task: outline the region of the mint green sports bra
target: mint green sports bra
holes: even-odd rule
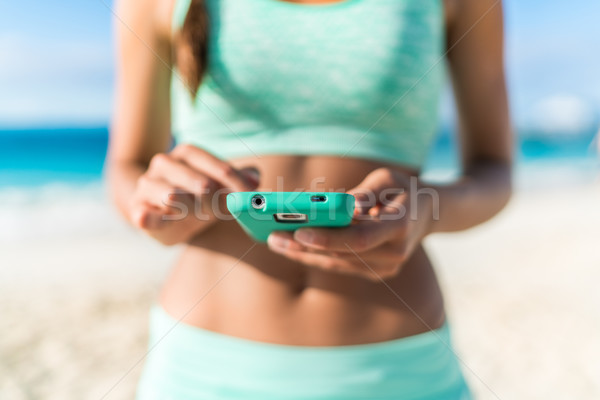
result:
[[[438,126],[439,101],[445,78],[443,56],[445,41],[442,0],[352,0],[320,5],[305,5],[274,0],[206,0],[211,26],[208,70],[196,98],[192,99],[177,73],[173,74],[171,91],[172,129],[176,142],[193,144],[225,159],[267,154],[344,156],[385,161],[419,169],[424,162]],[[173,18],[173,29],[181,28],[191,0],[176,0]]]

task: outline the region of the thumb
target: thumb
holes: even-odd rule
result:
[[[394,172],[386,168],[381,168],[371,172],[355,187],[346,192],[355,196],[355,214],[365,214],[372,208],[377,206],[381,195],[384,190],[396,187],[397,185],[396,180],[394,176]]]

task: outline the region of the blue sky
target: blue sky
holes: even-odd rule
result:
[[[105,4],[112,5],[110,0],[63,0],[58,2],[25,0],[16,1],[0,0],[0,126],[65,125],[101,125],[107,123],[112,108],[113,61],[111,13]],[[562,0],[505,0],[507,44],[507,67],[512,108],[516,121],[529,121],[532,114],[541,112],[547,99],[574,98],[587,107],[600,111],[600,25],[597,21],[600,14],[600,0],[584,0],[569,2]]]
[[[72,0],[50,1],[32,0],[0,1],[0,125],[90,125],[105,124],[109,116],[111,107],[113,74],[112,70],[113,56],[111,33],[111,13],[100,0]]]

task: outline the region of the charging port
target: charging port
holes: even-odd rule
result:
[[[275,213],[277,214],[273,214],[275,221],[279,222],[280,223],[304,223],[308,222],[308,219],[306,214],[296,213]]]

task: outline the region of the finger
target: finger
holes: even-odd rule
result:
[[[172,214],[176,211],[187,213],[189,209],[194,203],[194,196],[175,187],[168,182],[162,179],[155,179],[145,175],[138,179],[138,195],[137,202],[149,204],[157,208],[162,212]]]
[[[382,220],[377,218],[373,218],[368,220],[363,220],[344,228],[301,228],[296,231],[294,235],[294,239],[303,245],[312,248],[333,251],[349,252],[348,245],[357,252],[364,252],[377,247],[395,238],[398,234],[396,225],[391,221]]]
[[[149,204],[160,209],[164,210],[167,208],[166,204],[169,199],[169,195],[175,192],[175,188],[163,179],[157,178],[152,178],[147,175],[143,175],[138,179],[137,186],[137,197],[140,202]]]
[[[158,154],[152,158],[148,172],[151,177],[156,178],[163,179],[171,185],[185,191],[198,195],[206,194],[215,188],[216,184],[213,180],[202,174],[180,161],[165,154]]]
[[[388,199],[396,197],[405,193],[401,183],[397,172],[387,168],[378,168],[366,176],[364,180],[355,187],[349,190],[348,193],[353,195],[356,199],[355,210],[355,214],[367,214],[371,208],[375,207],[379,204],[388,202]]]
[[[313,252],[307,249],[303,249],[303,247],[292,241],[282,242],[279,241],[277,235],[270,235],[268,241],[269,248],[276,253],[280,254],[291,260],[310,266],[317,267],[333,271],[350,273],[355,268],[348,260],[332,256],[328,254]]]
[[[386,188],[393,187],[395,186],[395,178],[393,174],[389,169],[379,168],[368,174],[360,184],[346,192],[355,196],[356,200],[356,205],[355,210],[358,210],[357,213],[366,213],[368,209],[377,205],[379,193]]]
[[[177,159],[218,182],[223,187],[236,191],[250,191],[255,189],[258,185],[245,176],[228,163],[194,146],[188,145],[182,145],[175,148],[171,154]]]
[[[273,240],[271,238],[268,243],[271,250],[284,256],[289,259],[311,267],[315,267],[334,272],[352,275],[359,275],[377,281],[383,277],[386,277],[398,269],[400,264],[394,261],[394,259],[385,257],[381,254],[374,254],[375,258],[366,257],[361,260],[352,254],[340,255],[342,256],[310,249],[298,250],[293,246],[281,248],[273,244]]]
[[[302,251],[307,249],[305,246],[299,243],[294,240],[294,232],[290,231],[274,231],[268,236],[267,242],[268,246],[274,249],[276,248]]]
[[[132,223],[137,227],[144,230],[157,230],[162,228],[166,222],[163,218],[165,214],[165,212],[156,207],[149,204],[141,204],[134,208],[132,219]]]
[[[134,225],[142,229],[147,234],[165,245],[173,245],[181,243],[191,236],[197,227],[189,218],[182,225],[181,223],[173,224],[174,221],[169,219],[170,215],[149,204],[142,204],[137,209],[133,218]]]
[[[388,221],[392,221],[393,220],[397,221],[401,220],[406,217],[407,211],[407,197],[403,192],[402,194],[390,197],[386,197],[381,205],[377,207],[377,211],[374,213],[369,213],[377,218]]]
[[[324,250],[308,247],[301,244],[294,240],[292,232],[272,232],[268,239],[268,243],[269,247],[295,251],[303,251],[318,254],[327,255],[352,261],[368,260],[369,262],[386,263],[384,262],[395,263],[400,263],[404,260],[404,255],[402,247],[388,243],[381,245],[374,249],[363,252],[361,252],[359,256],[355,249],[348,245],[345,252],[338,251]]]
[[[286,257],[304,264],[337,270],[337,271],[347,273],[367,275],[368,278],[377,280],[395,275],[399,270],[406,260],[407,254],[404,247],[395,245],[389,243],[372,250],[359,254],[350,248],[351,252],[348,253],[336,252],[308,248],[294,241],[292,232],[281,232],[274,232],[269,236],[268,241],[269,248],[273,251]],[[333,258],[338,261],[326,260],[321,257],[315,257],[299,253],[307,253],[320,256]],[[339,264],[337,269],[328,265],[332,262]]]

